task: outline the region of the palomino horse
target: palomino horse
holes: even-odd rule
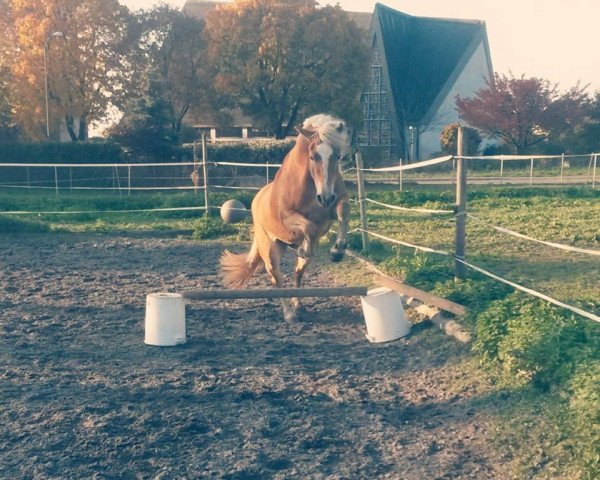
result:
[[[294,147],[287,155],[273,181],[261,189],[252,202],[252,212],[254,227],[253,243],[249,253],[235,255],[226,250],[220,259],[222,280],[227,287],[242,288],[261,264],[265,267],[273,285],[281,288],[283,284],[280,268],[280,261],[286,248],[291,247],[295,249],[297,257],[294,275],[295,287],[300,287],[303,276],[320,238],[328,232],[335,217],[340,221],[337,239],[330,251],[332,261],[341,261],[345,252],[349,207],[348,196],[340,173],[339,162],[342,157],[350,152],[350,135],[345,122],[332,116],[320,114],[306,119],[301,127],[295,127],[299,134]],[[281,301],[285,319],[290,322],[296,319],[300,300],[294,299]]]

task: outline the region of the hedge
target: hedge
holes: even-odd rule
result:
[[[10,142],[0,144],[0,163],[102,163],[111,164],[124,162],[124,157],[122,149],[118,144],[109,142],[71,142],[67,143],[45,142],[36,143]]]
[[[193,145],[189,144],[173,148],[170,158],[159,157],[142,159],[128,156],[119,144],[112,142],[56,143],[47,142],[30,143],[9,142],[0,144],[0,163],[98,163],[111,164],[144,162],[142,163],[193,161]],[[287,140],[270,140],[264,141],[208,143],[207,148],[207,155],[210,162],[280,163],[292,147],[294,142]],[[201,159],[201,151],[200,144],[196,143],[197,157]]]
[[[244,141],[209,143],[207,146],[207,155],[209,162],[239,162],[255,164],[260,163],[281,163],[286,155],[294,145],[294,140],[263,140],[261,141]],[[193,157],[193,144],[187,144],[180,148],[181,156]],[[197,157],[201,159],[201,143],[196,143]]]

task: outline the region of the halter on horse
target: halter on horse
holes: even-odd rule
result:
[[[254,227],[254,239],[249,253],[235,255],[226,250],[220,259],[223,282],[228,287],[239,288],[244,286],[259,266],[263,264],[274,286],[283,287],[280,262],[286,247],[290,246],[296,249],[297,259],[294,276],[295,286],[300,287],[302,278],[310,260],[314,254],[320,238],[328,232],[334,219],[338,219],[340,223],[335,244],[330,251],[332,261],[339,261],[343,258],[346,247],[346,239],[349,210],[348,196],[340,173],[339,162],[342,157],[350,152],[350,135],[345,122],[332,116],[320,114],[306,119],[301,127],[296,128],[299,134],[295,145],[285,158],[273,181],[259,191],[252,203],[252,212]],[[281,301],[286,321],[295,321],[300,301],[296,298]]]

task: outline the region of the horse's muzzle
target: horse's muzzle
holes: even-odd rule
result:
[[[316,197],[319,204],[326,208],[330,206],[334,203],[336,199],[336,195],[335,194],[329,195],[325,195],[317,194]]]

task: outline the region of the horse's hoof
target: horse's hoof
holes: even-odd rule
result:
[[[288,312],[284,312],[284,318],[287,323],[294,323],[298,320],[298,316],[296,311],[286,311]]]
[[[341,249],[339,250],[334,247],[330,251],[330,257],[332,262],[338,262],[342,260],[345,255],[345,249]]]

